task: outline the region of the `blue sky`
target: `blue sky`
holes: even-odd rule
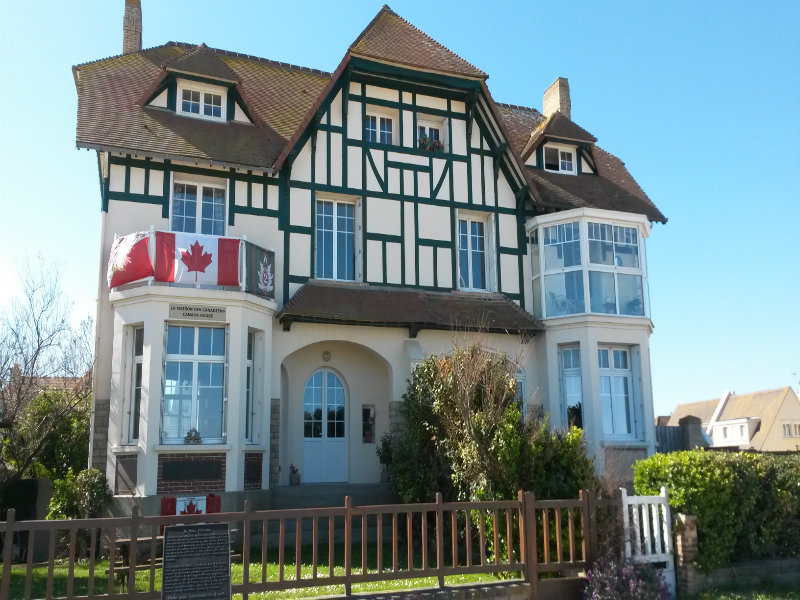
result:
[[[800,3],[796,2],[503,2],[466,2],[394,1],[389,5],[406,19],[489,74],[488,84],[495,100],[541,108],[542,92],[559,75],[570,79],[573,119],[594,134],[602,147],[618,155],[669,220],[666,226],[656,225],[648,242],[652,318],[655,325],[651,349],[656,414],[667,414],[677,403],[718,397],[725,388],[745,392],[799,383],[800,377]],[[99,229],[99,193],[95,153],[75,150],[76,95],[70,66],[121,52],[123,0],[25,1],[6,6],[0,28],[0,48],[5,59],[0,102],[2,113],[0,160],[4,183],[0,197],[3,251],[0,255],[0,307],[18,291],[14,271],[25,258],[40,253],[63,268],[65,292],[74,300],[76,316],[92,313],[97,284]],[[380,9],[380,2],[143,1],[144,46],[173,40],[198,43],[332,71],[349,45]]]

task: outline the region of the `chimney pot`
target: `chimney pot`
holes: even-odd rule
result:
[[[571,106],[568,79],[559,77],[550,85],[544,93],[543,102],[543,114],[547,119],[557,111],[560,111],[566,118],[571,119]]]
[[[123,22],[123,54],[128,54],[140,51],[142,50],[142,23],[141,0],[126,0]]]

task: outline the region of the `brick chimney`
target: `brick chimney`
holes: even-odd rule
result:
[[[571,108],[569,87],[568,80],[560,76],[550,85],[544,93],[543,102],[543,113],[545,117],[549,117],[557,111],[560,111],[566,118],[571,119]]]
[[[141,0],[126,0],[123,22],[123,54],[127,54],[137,52],[142,49],[142,23]]]

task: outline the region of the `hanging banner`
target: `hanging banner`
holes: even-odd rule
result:
[[[149,232],[136,232],[116,239],[111,249],[108,265],[107,276],[109,288],[113,288],[122,285],[150,277],[154,275],[153,267],[148,252]]]
[[[156,239],[155,280],[163,282],[208,284],[226,286],[239,286],[239,240],[234,238],[224,238],[216,236],[175,232],[165,232],[157,231]]]
[[[245,290],[250,293],[271,299],[275,298],[274,253],[266,250],[249,242],[245,242],[245,260],[246,270],[245,283],[246,285]]]

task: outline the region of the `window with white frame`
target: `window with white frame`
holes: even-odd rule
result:
[[[792,437],[792,425],[788,423],[784,423],[783,426],[783,436],[786,437]]]
[[[190,430],[196,430],[204,443],[221,443],[225,441],[226,329],[222,327],[203,327],[168,325],[166,333],[166,353],[164,379],[164,393],[162,407],[162,443],[183,443]]]
[[[205,234],[221,236],[225,234],[226,194],[225,187],[220,185],[203,184],[175,179],[173,183],[173,189],[171,217],[171,230],[180,232]]]
[[[473,290],[480,291],[488,289],[486,273],[487,263],[486,222],[475,218],[461,217],[458,220],[458,256],[459,288],[463,290]]]
[[[356,277],[356,246],[355,223],[356,205],[351,202],[324,200],[318,199],[316,203],[316,254],[315,261],[317,278],[354,281]]]
[[[255,442],[254,429],[254,425],[256,413],[254,394],[254,358],[255,344],[253,332],[248,332],[247,337],[246,371],[245,392],[245,441],[251,443]]]
[[[580,227],[578,222],[570,222],[543,228],[542,240],[543,244],[545,309],[548,317],[585,313],[583,275],[581,257]]]
[[[377,114],[367,114],[365,118],[365,140],[369,142],[378,142],[384,144],[393,144],[393,118],[389,116]]]
[[[570,345],[560,347],[560,361],[562,397],[564,415],[566,426],[583,428],[582,379],[580,349],[578,345]]]
[[[139,437],[140,417],[141,410],[142,390],[143,364],[143,335],[144,331],[143,327],[137,327],[133,329],[133,363],[131,383],[130,429],[129,437],[130,441],[137,441]]]
[[[225,121],[227,92],[224,87],[205,84],[199,82],[179,80],[178,85],[178,113],[198,118],[219,121]]]
[[[576,164],[575,151],[572,147],[557,145],[545,145],[544,150],[544,166],[545,170],[554,172],[570,174],[576,174]]]
[[[636,227],[628,227],[589,221],[588,226],[589,252],[589,284],[591,312],[598,313],[644,316],[643,280],[640,267],[638,233]]]
[[[598,356],[603,429],[605,439],[637,439],[637,407],[634,391],[631,349],[627,347],[607,346],[599,346],[598,351]]]

